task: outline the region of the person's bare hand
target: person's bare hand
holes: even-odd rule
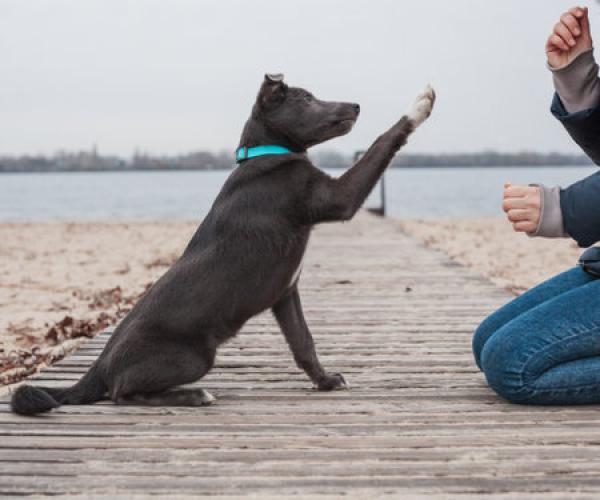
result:
[[[540,188],[536,186],[525,186],[513,185],[506,183],[504,187],[504,192],[503,209],[516,232],[534,233],[537,229],[540,221],[541,213],[541,195]]]
[[[592,41],[587,7],[575,7],[562,14],[559,21],[554,27],[552,33],[549,37],[546,44],[546,52],[550,68],[559,68],[567,65],[582,53],[592,48]]]

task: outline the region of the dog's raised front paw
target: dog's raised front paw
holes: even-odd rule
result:
[[[423,93],[418,96],[407,116],[413,122],[415,129],[419,126],[430,116],[436,99],[436,95],[434,89],[428,84]]]
[[[318,381],[317,388],[319,391],[323,391],[342,390],[349,389],[349,386],[342,374],[337,373],[335,374],[328,374],[324,376]]]

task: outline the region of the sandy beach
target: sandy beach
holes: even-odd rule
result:
[[[13,382],[34,370],[37,364],[59,358],[79,344],[79,337],[91,336],[123,316],[146,287],[159,277],[183,250],[197,226],[197,222],[176,221],[160,222],[103,222],[85,223],[61,222],[0,224],[0,384]]]
[[[458,262],[475,270],[488,278],[499,286],[517,295],[547,279],[575,265],[582,251],[572,239],[559,239],[532,238],[522,233],[515,233],[507,220],[503,217],[491,218],[419,220],[398,220],[399,226],[408,233],[422,240],[426,246],[440,250]]]
[[[91,336],[125,315],[140,294],[165,271],[183,250],[198,224],[193,221],[135,222],[61,222],[0,224],[0,384],[14,382],[33,372],[40,363],[50,363],[76,347],[82,338]],[[574,264],[580,251],[572,241],[534,239],[512,232],[510,225],[502,218],[477,219],[397,220],[398,228],[422,240],[425,245],[442,251],[457,261],[474,269],[500,286],[517,294]]]

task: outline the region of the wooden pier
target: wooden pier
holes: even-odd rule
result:
[[[6,394],[0,401],[0,496],[67,495],[72,498],[182,498],[202,495],[315,498],[341,496],[365,499],[381,497],[441,499],[446,498],[598,498],[600,490],[600,410],[596,407],[570,408],[541,408],[510,405],[491,393],[474,364],[470,350],[471,333],[484,316],[511,298],[506,292],[401,232],[394,221],[361,214],[354,222],[318,227],[313,237],[300,283],[304,306],[324,366],[344,374],[352,387],[349,391],[321,393],[313,391],[307,377],[296,368],[284,340],[269,313],[250,321],[238,338],[220,351],[215,369],[201,384],[219,399],[214,406],[205,408],[148,408],[101,403],[89,406],[65,406],[43,417],[25,418],[9,413]],[[77,380],[101,351],[109,332],[85,343],[78,352],[36,376],[36,382],[47,385],[67,385]]]

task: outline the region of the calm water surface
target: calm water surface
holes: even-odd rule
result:
[[[0,221],[134,219],[198,219],[207,213],[222,184],[230,171],[190,172],[133,172],[0,174]],[[394,169],[386,172],[386,193],[389,216],[405,218],[467,217],[502,215],[500,210],[502,187],[505,181],[516,183],[539,183],[566,186],[598,170],[594,167],[574,167],[570,168],[460,168]],[[379,199],[377,187],[366,205],[377,205]],[[331,174],[338,177],[343,170],[332,170]]]

